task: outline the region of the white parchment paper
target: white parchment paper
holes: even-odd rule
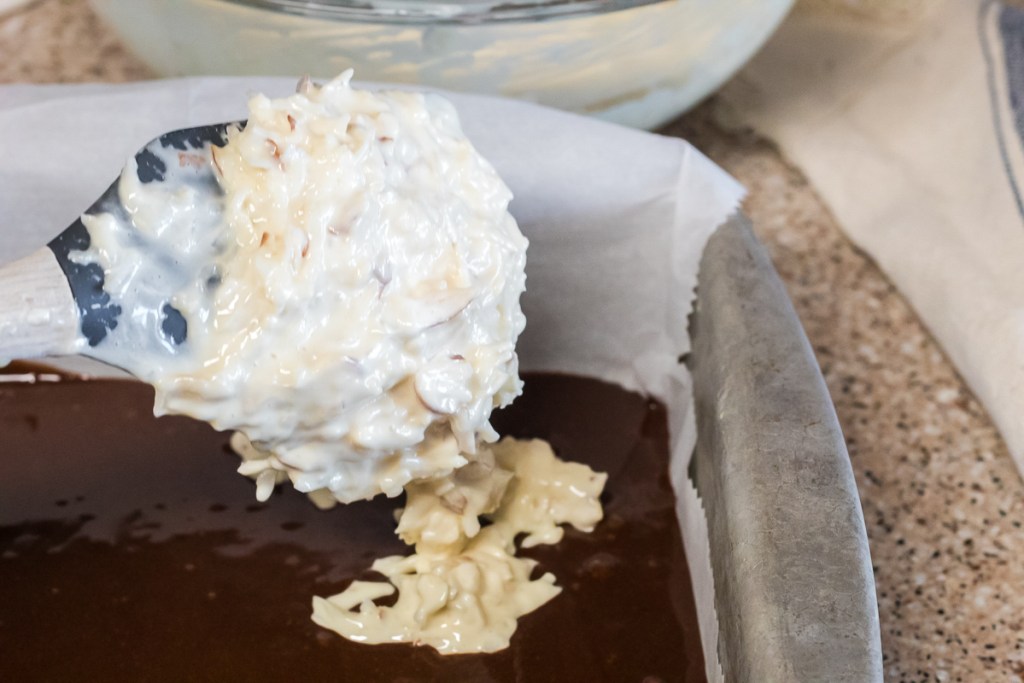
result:
[[[524,309],[528,323],[519,345],[523,370],[563,371],[605,379],[663,400],[669,410],[672,457],[670,469],[678,500],[677,510],[694,584],[709,681],[723,680],[717,658],[718,627],[715,616],[706,523],[702,508],[686,472],[695,441],[691,380],[678,358],[691,349],[686,327],[701,253],[709,235],[735,210],[742,195],[742,187],[688,144],[528,104],[464,95],[452,95],[468,136],[494,165],[516,195],[511,209],[530,241]],[[248,96],[259,91],[278,97],[294,91],[292,79],[205,78],[118,85],[0,87],[0,264],[17,258],[47,243],[95,200],[119,173],[126,159],[148,141],[169,130],[244,118]]]

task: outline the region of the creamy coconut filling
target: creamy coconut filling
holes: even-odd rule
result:
[[[260,501],[286,478],[323,508],[377,495],[409,494],[397,531],[417,552],[407,557],[383,558],[373,565],[388,581],[355,583],[339,596],[314,600],[314,620],[355,641],[424,643],[444,652],[492,651],[508,646],[517,619],[559,593],[550,573],[531,581],[533,561],[515,557],[515,535],[526,532],[524,545],[558,542],[563,522],[587,531],[602,517],[599,496],[605,478],[582,465],[563,463],[541,442],[496,441],[489,415],[521,393],[515,344],[525,322],[518,300],[525,287],[526,241],[508,210],[511,192],[464,136],[452,105],[436,95],[355,90],[347,73],[320,88],[302,82],[298,93],[283,99],[252,98],[246,127],[231,130],[225,147],[209,149],[222,196],[185,185],[142,183],[131,163],[117,188],[134,232],[126,236],[119,216],[83,216],[92,246],[77,258],[103,266],[106,286],[133,316],[152,315],[141,292],[166,291],[168,283],[140,267],[139,249],[155,251],[179,265],[167,273],[182,273],[170,302],[188,324],[188,340],[182,347],[135,354],[127,368],[156,388],[156,413],[185,413],[235,433],[231,444],[243,459],[239,471],[255,479]],[[206,162],[169,151],[165,166]],[[394,607],[380,607],[372,601],[398,591]]]
[[[411,480],[444,474],[466,463],[479,440],[494,441],[489,414],[521,393],[515,342],[525,323],[518,300],[525,287],[525,241],[507,207],[512,193],[463,135],[453,106],[439,96],[400,92],[378,93],[351,88],[348,75],[278,100],[254,96],[245,129],[231,131],[227,146],[212,150],[223,197],[208,198],[188,188],[169,193],[162,183],[141,183],[131,167],[123,176],[120,193],[136,232],[172,258],[205,262],[170,300],[188,323],[188,347],[174,355],[137,358],[131,371],[156,386],[158,413],[184,413],[245,434],[262,457],[247,461],[248,473],[263,468],[285,472],[300,491],[326,490],[343,503],[383,493],[394,497]],[[101,263],[108,286],[127,302],[140,277],[138,253],[127,246],[114,216],[84,216],[93,246],[79,258]]]
[[[557,543],[563,536],[562,523],[589,532],[603,516],[599,499],[606,477],[581,464],[560,461],[546,442],[505,439],[492,447],[482,448],[479,459],[448,476],[407,486],[407,504],[401,515],[397,531],[403,540],[416,546],[413,555],[378,558],[371,568],[387,577],[385,582],[354,581],[343,593],[326,598],[314,598],[313,621],[352,640],[367,643],[406,642],[433,647],[444,654],[497,651],[508,647],[519,617],[540,607],[561,592],[550,572],[531,580],[536,561],[515,556],[517,534],[526,534],[522,547]],[[379,606],[373,601],[398,592],[393,606]],[[490,524],[481,528],[480,516],[488,517]]]

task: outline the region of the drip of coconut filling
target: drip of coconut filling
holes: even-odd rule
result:
[[[526,534],[520,545],[525,548],[559,543],[563,535],[562,523],[588,533],[604,517],[599,499],[607,477],[583,464],[560,460],[546,441],[505,438],[495,445],[482,447],[473,461],[445,476],[405,484],[406,506],[398,514],[397,535],[416,550],[412,555],[380,558],[371,567],[387,581],[354,581],[342,593],[325,598],[313,597],[313,621],[355,642],[374,644],[403,642],[431,646],[443,654],[494,652],[508,647],[519,617],[536,610],[561,592],[550,572],[531,580],[536,561],[515,556],[517,535]],[[246,465],[265,457],[237,432],[230,443],[244,460],[239,470],[257,479],[257,487],[268,497],[276,483],[270,470]],[[335,506],[337,500],[321,489],[308,495],[322,510]],[[381,606],[373,602],[397,593],[393,606]],[[491,523],[482,527],[481,516]]]
[[[313,621],[351,640],[372,644],[403,642],[431,646],[443,654],[491,652],[508,647],[519,617],[535,610],[561,592],[551,572],[530,580],[536,561],[515,556],[515,537],[525,532],[522,547],[558,543],[564,532],[559,525],[567,523],[582,531],[591,531],[603,516],[599,498],[607,475],[596,473],[583,464],[561,461],[543,440],[520,441],[507,438],[492,447],[482,450],[478,459],[443,478],[406,485],[407,504],[400,516],[397,532],[404,541],[415,546],[414,554],[376,559],[371,568],[385,576],[388,581],[355,581],[341,594],[313,600]],[[379,606],[373,602],[398,591],[394,606]],[[492,523],[481,528],[480,515],[487,517]]]

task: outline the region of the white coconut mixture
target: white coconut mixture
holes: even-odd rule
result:
[[[417,550],[407,558],[384,558],[374,565],[391,583],[356,583],[339,596],[315,601],[315,621],[356,641],[426,643],[444,652],[491,651],[507,646],[517,619],[558,593],[550,574],[530,582],[532,562],[514,557],[516,533],[528,532],[528,542],[558,542],[561,522],[589,530],[602,515],[597,498],[605,480],[583,466],[562,463],[541,443],[496,442],[489,415],[521,393],[515,343],[525,324],[519,301],[525,286],[526,241],[508,210],[511,192],[464,136],[452,105],[438,96],[397,92],[378,93],[351,88],[349,72],[320,88],[303,83],[296,95],[276,100],[254,96],[245,128],[231,131],[226,146],[210,150],[223,196],[212,197],[199,187],[140,182],[131,163],[118,189],[135,231],[128,236],[114,215],[84,216],[92,247],[78,259],[99,262],[126,315],[153,316],[141,291],[166,291],[168,283],[140,270],[140,249],[158,250],[186,267],[171,302],[188,323],[186,344],[117,360],[156,388],[156,413],[184,413],[237,433],[232,442],[244,460],[240,471],[257,479],[257,496],[266,500],[276,483],[287,478],[322,506],[409,491],[398,533]],[[196,160],[168,149],[169,173]],[[395,607],[379,608],[371,602],[398,589]],[[481,531],[478,516],[487,514],[495,522]]]

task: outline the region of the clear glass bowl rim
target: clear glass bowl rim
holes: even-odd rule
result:
[[[349,22],[407,24],[479,24],[509,22],[525,23],[562,18],[603,14],[677,0],[450,0],[446,2],[434,0],[219,0],[224,2],[247,7],[312,18]]]

